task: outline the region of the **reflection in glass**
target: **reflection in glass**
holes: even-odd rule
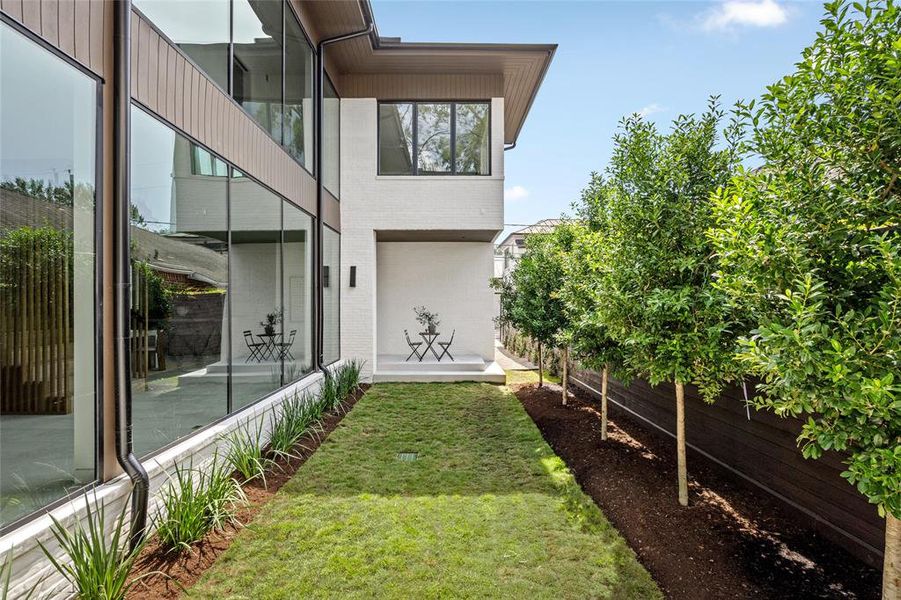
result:
[[[224,90],[228,89],[229,8],[229,0],[134,0],[134,5],[157,27],[174,42]]]
[[[324,78],[323,89],[323,138],[322,143],[323,185],[336,197],[340,197],[340,101],[336,92],[328,78]]]
[[[340,269],[340,234],[327,227],[323,227],[323,349],[323,363],[327,365],[337,361],[340,357],[339,339],[340,329],[340,290],[341,286]]]
[[[0,22],[0,245],[0,525],[5,525],[52,502],[95,479],[95,247],[95,142],[97,82],[6,25]]]
[[[489,163],[489,105],[485,103],[456,103],[455,108],[455,168],[457,173],[466,174],[486,175],[490,174]]]
[[[313,68],[313,52],[293,11],[285,8],[285,83],[284,134],[283,143],[288,152],[309,170],[311,166],[313,149],[312,102]]]
[[[233,96],[255,120],[277,141],[281,143],[282,115],[282,47],[283,3],[269,0],[233,0],[233,40],[234,44],[233,79]]]
[[[451,104],[419,103],[417,111],[417,142],[418,174],[449,174],[452,168],[451,149]]]
[[[312,358],[312,218],[293,204],[285,200],[283,204],[284,305],[283,328],[283,337],[277,343],[277,355],[284,361],[284,383],[291,383],[312,370],[313,363]]]
[[[230,180],[231,251],[231,271],[233,280],[241,284],[234,286],[232,298],[232,363],[233,381],[232,388],[233,410],[237,410],[279,388],[282,382],[282,364],[279,358],[279,343],[283,341],[284,312],[282,305],[282,253],[281,249],[282,199],[248,177],[236,176]]]
[[[228,270],[227,167],[223,162],[136,107],[132,108],[131,170],[132,238],[131,364],[134,448],[137,455],[146,455],[227,414],[228,360],[227,312]]]
[[[385,175],[413,175],[413,116],[414,112],[412,103],[381,103],[379,107],[379,173]]]

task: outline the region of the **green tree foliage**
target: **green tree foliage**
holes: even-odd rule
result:
[[[715,226],[709,234],[719,254],[720,285],[740,307],[751,312],[759,327],[741,345],[740,357],[749,370],[763,378],[756,405],[807,419],[799,438],[805,457],[819,457],[826,449],[847,452],[845,477],[875,504],[901,519],[901,284],[901,52],[901,11],[895,3],[827,4],[823,28],[793,73],[769,88],[759,103],[741,106],[740,113],[750,128],[750,148],[764,160],[762,169],[739,172],[715,198]]]
[[[719,129],[723,114],[715,97],[701,116],[681,115],[673,122],[671,131],[665,134],[637,115],[624,119],[614,141],[614,152],[604,180],[595,181],[597,193],[583,200],[599,231],[590,255],[596,274],[593,289],[597,318],[607,329],[609,336],[627,349],[629,367],[655,384],[665,381],[697,384],[708,400],[714,400],[724,381],[734,375],[733,347],[735,318],[723,292],[712,285],[715,262],[711,259],[712,247],[706,233],[712,223],[711,194],[728,180],[738,160],[735,127],[726,129],[724,145]]]
[[[0,182],[0,189],[6,189],[30,197],[65,206],[72,206],[73,202],[73,186],[71,181],[67,180],[60,186],[56,186],[42,180],[36,179],[26,179],[18,177]]]

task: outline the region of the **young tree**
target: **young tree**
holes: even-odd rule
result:
[[[792,74],[769,88],[761,103],[742,106],[742,115],[751,126],[750,147],[764,160],[761,169],[740,172],[715,199],[717,227],[710,232],[720,257],[720,285],[736,303],[751,312],[758,327],[743,343],[740,358],[762,381],[756,406],[807,419],[798,440],[805,457],[817,458],[830,449],[844,452],[847,470],[842,474],[887,517],[883,597],[897,599],[901,593],[901,383],[898,379],[901,350],[901,109],[901,9],[891,1],[827,5],[823,28]]]
[[[566,325],[563,303],[558,293],[563,283],[562,261],[564,256],[553,233],[541,234],[531,234],[526,241],[527,251],[519,260],[502,295],[502,306],[504,317],[520,331],[537,341],[539,354],[539,387],[543,386],[543,348],[556,346],[557,337]]]
[[[589,185],[583,190],[580,201],[575,204],[578,221],[571,225],[572,242],[563,264],[564,282],[559,295],[563,299],[568,325],[568,340],[573,354],[584,366],[601,372],[601,438],[606,441],[608,416],[607,399],[608,378],[611,373],[621,381],[627,381],[632,376],[628,371],[624,348],[611,337],[609,330],[601,319],[597,303],[608,263],[603,256],[605,238],[610,233],[607,206],[608,197],[604,178],[597,173],[592,173]]]
[[[624,120],[614,140],[614,150],[604,186],[606,230],[599,259],[605,262],[601,284],[595,289],[598,317],[614,340],[627,349],[630,367],[654,384],[669,380],[675,384],[679,503],[687,506],[688,499],[685,447],[684,384],[695,383],[709,402],[716,398],[723,384],[734,375],[733,316],[725,294],[711,285],[716,265],[706,233],[712,223],[711,193],[727,182],[738,160],[733,128],[727,129],[724,146],[718,130],[723,114],[715,97],[700,117],[681,115],[673,122],[671,132],[663,134],[637,114]]]

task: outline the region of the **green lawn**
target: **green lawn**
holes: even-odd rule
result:
[[[326,442],[253,521],[190,593],[190,597],[223,599],[316,598],[660,598],[660,592],[619,535],[576,484],[507,387],[467,384],[381,384],[373,386]],[[399,460],[398,453],[417,453],[414,461]]]

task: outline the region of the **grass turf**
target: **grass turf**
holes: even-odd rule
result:
[[[537,370],[512,370],[506,372],[506,382],[508,385],[521,384],[537,384],[539,379]],[[560,377],[544,373],[544,382],[549,383],[560,384],[561,380]]]
[[[313,598],[485,598],[660,598],[660,591],[615,530],[580,489],[508,388],[483,384],[381,384],[372,387],[330,437],[189,592],[189,597],[225,599]],[[417,453],[414,461],[399,460],[399,453]]]

